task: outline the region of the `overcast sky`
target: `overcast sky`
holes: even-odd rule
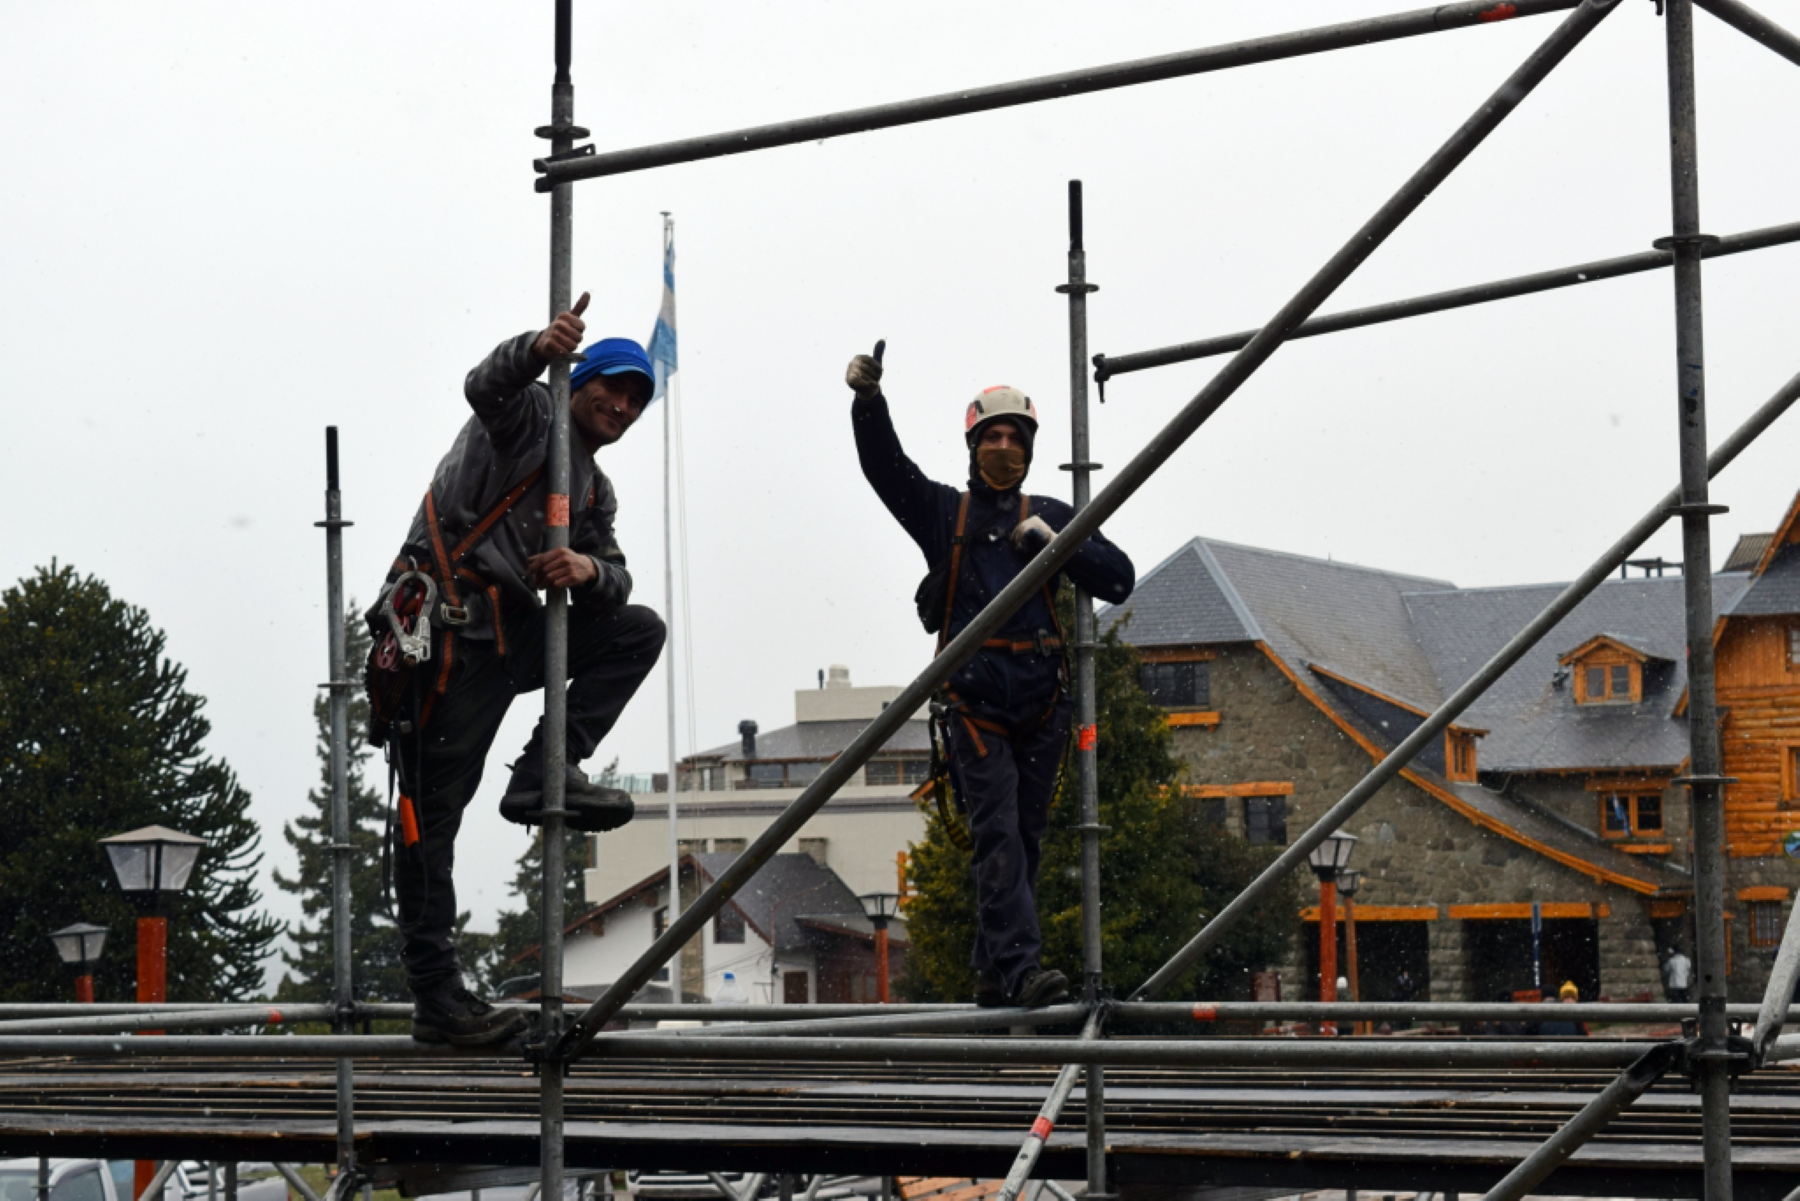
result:
[[[0,319],[8,426],[0,484],[0,579],[15,580],[58,558],[147,609],[208,704],[210,743],[253,792],[271,866],[288,861],[280,831],[316,780],[311,703],[325,672],[322,427],[342,427],[349,589],[371,599],[440,456],[466,417],[461,378],[500,339],[545,323],[548,203],[531,186],[550,96],[550,3],[72,3],[0,5]],[[1086,181],[1093,350],[1119,354],[1257,325],[1268,317],[1554,27],[1539,18],[576,185],[575,286],[593,291],[590,330],[647,339],[659,299],[660,210],[676,214],[698,744],[729,742],[743,717],[773,728],[793,721],[792,692],[842,662],[858,684],[904,683],[930,655],[909,603],[925,563],[860,479],[851,442],[844,362],[886,337],[887,386],[902,439],[927,472],[960,481],[962,406],[982,386],[1010,382],[1034,396],[1046,421],[1030,489],[1066,496],[1067,335],[1064,278],[1066,180]],[[1581,569],[1676,480],[1670,277],[1656,273],[1296,344],[1282,350],[1107,527],[1145,572],[1195,534],[1482,585],[1559,581]],[[1209,0],[1205,3],[583,3],[575,7],[576,114],[603,151],[1389,12],[1404,0]],[[1663,26],[1645,0],[1627,0],[1325,308],[1339,308],[1646,249],[1669,225]],[[1800,219],[1800,70],[1701,13],[1698,28],[1703,230],[1720,235]],[[1714,442],[1796,371],[1800,247],[1722,259],[1706,269],[1708,376]],[[497,797],[538,703],[515,705],[463,834],[457,885],[479,928],[490,928],[527,833],[497,818]],[[620,492],[620,534],[644,601],[663,611],[659,411],[600,457]],[[1716,483],[1715,549],[1774,525],[1800,485],[1800,417],[1790,417]],[[1218,359],[1115,380],[1093,418],[1096,459],[1117,468],[1221,365]],[[646,773],[666,762],[661,667],[596,758]],[[1760,0],[1763,12],[1800,30],[1800,0]],[[267,904],[285,918],[298,907],[271,886]],[[1673,528],[1649,550],[1679,557]]]

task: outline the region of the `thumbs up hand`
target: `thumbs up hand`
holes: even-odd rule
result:
[[[557,316],[550,326],[541,332],[533,344],[533,350],[544,363],[554,362],[573,352],[581,345],[586,327],[581,317],[589,303],[590,297],[585,291],[571,309]]]
[[[851,361],[846,372],[846,382],[859,400],[867,400],[881,394],[880,383],[883,372],[882,359],[885,349],[885,340],[877,343],[874,355],[857,355]]]

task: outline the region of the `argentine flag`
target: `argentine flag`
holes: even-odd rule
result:
[[[652,401],[663,396],[667,389],[668,379],[678,371],[678,362],[674,278],[673,221],[665,216],[665,243],[664,284],[660,311],[648,347],[648,352],[653,364],[655,386]]]

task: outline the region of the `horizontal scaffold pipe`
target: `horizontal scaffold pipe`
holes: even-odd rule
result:
[[[1226,1066],[1506,1068],[1563,1067],[1622,1068],[1659,1043],[1585,1038],[1562,1041],[1530,1038],[1469,1040],[1404,1038],[1111,1039],[1088,1042],[1075,1038],[789,1038],[780,1036],[672,1038],[655,1033],[609,1034],[592,1045],[608,1059],[675,1059],[789,1062],[875,1062],[1133,1066]],[[458,1048],[417,1042],[406,1036],[167,1036],[154,1038],[50,1035],[0,1037],[0,1055],[41,1055],[86,1058],[250,1058],[295,1060],[341,1058],[455,1058],[517,1061],[516,1053],[494,1048]]]
[[[1202,1023],[1216,1022],[1332,1019],[1375,1022],[1405,1020],[1449,1022],[1474,1021],[1538,1021],[1545,1020],[1640,1024],[1678,1022],[1698,1017],[1697,1004],[1595,1002],[1562,1004],[1547,1012],[1544,1003],[1412,1002],[1341,1002],[1119,1002],[1112,1006],[1113,1021],[1173,1021],[1186,1019]],[[1739,1021],[1755,1020],[1759,1013],[1758,1004],[1744,1003],[1727,1006],[1727,1017]],[[1793,1019],[1800,1020],[1800,1007],[1790,1011]]]
[[[1088,1007],[1081,1004],[1066,1004],[1031,1010],[1012,1008],[972,1009],[966,1012],[953,1013],[897,1014],[867,1013],[857,1016],[780,1023],[734,1024],[729,1013],[708,1019],[713,1024],[656,1032],[661,1037],[689,1038],[699,1034],[715,1037],[746,1037],[750,1036],[789,1037],[838,1034],[863,1035],[944,1033],[1075,1024],[1087,1017]],[[603,1034],[595,1041],[602,1042],[612,1036]],[[691,1013],[698,1007],[687,1006]]]
[[[1176,981],[1292,872],[1307,861],[1308,854],[1343,825],[1530,650],[1668,521],[1682,494],[1679,487],[1666,493],[1629,531],[1543,609],[1399,744],[1198,932],[1193,939],[1134,993],[1130,1000],[1150,1000]],[[1707,478],[1716,477],[1800,397],[1800,376],[1792,377],[1714,450],[1707,460]]]
[[[623,1006],[615,1016],[622,1020],[638,1022],[672,1021],[741,1022],[788,1022],[843,1018],[864,1018],[874,1015],[976,1013],[979,1008],[972,1004],[921,1003],[917,1004],[839,1004],[747,1005],[686,1003],[681,1005],[667,1004],[635,1004]],[[413,1006],[405,1003],[360,1003],[355,1010],[358,1019],[406,1019],[413,1013]],[[498,1002],[500,1006],[528,1012],[536,1012],[535,1002]]]
[[[1652,250],[1329,314],[1310,319],[1293,332],[1292,338],[1305,338],[1662,269],[1673,264],[1673,251]],[[1249,330],[1161,348],[1113,356],[1095,355],[1095,377],[1101,381],[1124,374],[1216,356],[1241,349],[1257,331]],[[1716,258],[1800,241],[1800,221],[1726,236],[1701,250],[1704,258]]]
[[[621,1009],[812,816],[998,629],[1031,596],[1061,570],[1087,540],[1274,354],[1291,330],[1306,320],[1533,91],[1612,10],[1618,0],[1584,0],[1277,312],[1253,341],[1217,372],[1069,523],[1021,570],[802,792],[575,1022],[554,1049],[551,1058],[562,1061],[577,1058],[604,1025]]]
[[[140,1030],[199,1030],[241,1026],[277,1026],[297,1023],[330,1021],[335,1015],[335,1008],[327,1004],[301,1004],[288,1006],[233,1006],[202,1010],[189,1010],[90,1016],[72,1015],[0,1021],[0,1036],[39,1033],[87,1033],[130,1032]]]
[[[1737,0],[1694,0],[1698,5],[1719,19],[1763,44],[1775,53],[1796,64],[1800,64],[1800,38]]]
[[[1579,0],[1473,0],[1125,62],[647,146],[557,160],[537,159],[537,191],[546,192],[558,184],[773,148],[1155,82],[1527,16],[1573,9]]]

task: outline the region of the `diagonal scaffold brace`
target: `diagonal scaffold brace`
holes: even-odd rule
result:
[[[656,941],[569,1027],[550,1057],[565,1060],[579,1057],[603,1026],[798,830],[879,749],[1024,601],[1065,565],[1082,543],[1111,516],[1271,357],[1288,335],[1311,315],[1613,9],[1619,0],[1584,0],[1505,82],[1276,314],[1250,343],[1228,362],[1066,527],[1043,549],[849,745]]]

